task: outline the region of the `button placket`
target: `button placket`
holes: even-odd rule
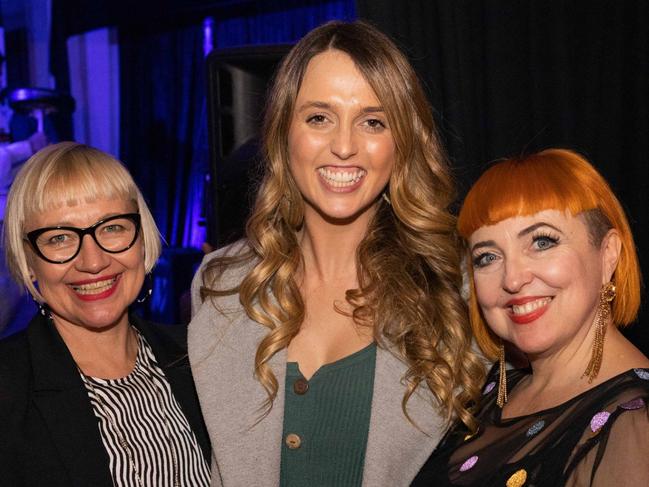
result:
[[[302,404],[304,407],[304,401],[310,402],[310,398],[306,394],[309,390],[310,382],[300,375],[294,378],[291,387],[294,399],[298,404]],[[289,426],[288,430],[293,429],[293,432],[286,433],[284,437],[284,445],[290,450],[296,452],[304,448],[304,431],[297,433],[294,429]],[[293,426],[296,426],[300,423],[299,417],[303,415],[305,411],[302,407],[299,407],[297,412],[297,417],[293,418],[299,422]]]

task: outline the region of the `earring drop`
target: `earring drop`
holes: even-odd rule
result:
[[[505,348],[504,344],[501,340],[499,347],[499,378],[497,399],[496,403],[501,409],[507,403],[508,399],[507,388],[506,375],[506,371]]]
[[[588,382],[591,384],[598,374],[602,363],[603,349],[606,330],[611,313],[611,307],[610,303],[616,298],[616,287],[611,281],[603,285],[600,291],[600,297],[594,325],[595,329],[595,336],[593,341],[593,345],[591,358],[582,377],[588,377]]]

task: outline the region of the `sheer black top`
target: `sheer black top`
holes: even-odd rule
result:
[[[501,419],[501,410],[496,404],[498,372],[492,372],[483,390],[483,399],[477,419],[481,425],[473,437],[463,425],[457,425],[447,434],[415,479],[412,486],[504,486],[508,487],[533,486],[649,486],[649,369],[631,369],[555,407],[520,417]],[[507,373],[509,391],[530,371],[516,370]]]

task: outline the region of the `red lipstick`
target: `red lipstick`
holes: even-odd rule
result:
[[[547,311],[549,303],[551,302],[551,298],[547,296],[526,296],[528,297],[517,298],[509,300],[506,304],[508,308],[508,315],[513,322],[517,324],[527,324],[536,320],[540,317]],[[521,306],[531,302],[537,301],[544,299],[548,299],[548,301],[528,313],[522,314],[515,314],[513,311],[513,306]]]
[[[120,281],[121,274],[118,274],[110,276],[104,276],[97,278],[78,281],[68,284],[75,297],[83,301],[87,301],[87,302],[105,299],[111,296],[116,290]],[[97,282],[105,281],[113,279],[115,280],[102,292],[85,294],[78,291],[75,287],[90,284]]]

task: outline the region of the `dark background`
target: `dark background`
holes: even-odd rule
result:
[[[583,154],[599,169],[622,201],[633,230],[644,276],[648,276],[649,230],[649,2],[638,0],[538,1],[413,0],[406,2],[379,0],[357,0],[358,16],[371,20],[404,48],[426,84],[458,180],[461,197],[491,160],[553,146],[571,148]],[[628,335],[645,353],[649,353],[646,288],[638,324],[628,329]]]
[[[240,177],[248,178],[254,161],[254,142],[229,140],[228,146],[215,144],[219,137],[232,137],[232,130],[224,126],[214,103],[229,95],[219,88],[219,76],[207,76],[217,63],[238,63],[231,58],[203,57],[204,18],[213,17],[216,49],[231,54],[233,49],[292,43],[314,27],[330,19],[366,19],[391,36],[409,57],[425,84],[457,179],[459,200],[491,160],[557,145],[582,152],[601,171],[621,199],[634,232],[644,275],[648,275],[649,173],[649,3],[644,0],[423,0],[255,1],[251,0],[191,1],[170,0],[133,2],[98,0],[92,2],[53,0],[52,67],[60,90],[68,87],[65,41],[72,34],[107,25],[118,26],[120,39],[122,128],[120,156],[130,168],[150,204],[168,246],[159,271],[159,294],[172,303],[187,285],[200,256],[195,237],[199,225],[208,228],[206,240],[221,244],[242,221],[248,196],[240,194],[238,212],[231,195],[246,192]],[[636,326],[629,328],[629,337],[649,355],[646,303]],[[163,321],[178,321],[178,307],[154,302],[152,316]],[[219,188],[231,209],[219,208]],[[204,184],[205,195],[196,200],[197,185]],[[189,219],[199,205],[200,221]],[[24,71],[14,62],[15,76]],[[172,299],[164,289],[174,288]]]

